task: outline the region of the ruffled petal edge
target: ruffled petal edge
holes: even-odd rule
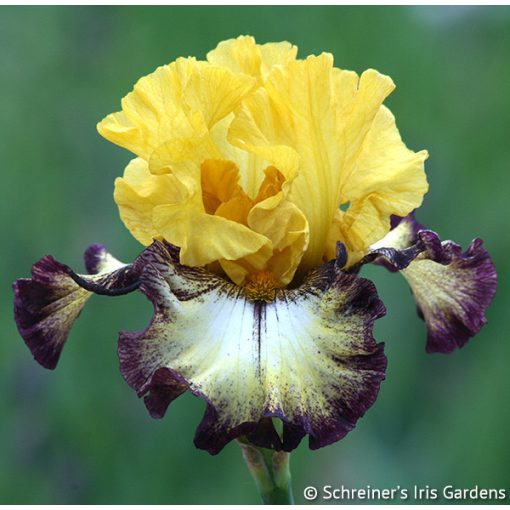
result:
[[[393,228],[387,236],[371,247],[370,251],[354,269],[358,271],[363,264],[372,263],[383,265],[392,272],[400,272],[410,285],[416,304],[418,316],[426,322],[427,332],[426,352],[448,353],[463,346],[487,323],[486,312],[494,297],[497,286],[497,276],[496,269],[481,239],[475,238],[464,253],[458,244],[452,241],[442,241],[435,232],[424,229],[412,214],[404,218],[392,217]]]
[[[344,437],[374,402],[385,374],[386,362],[382,344],[377,344],[372,335],[373,322],[386,312],[371,282],[339,270],[345,261],[345,251],[339,250],[340,261],[325,264],[310,276],[301,288],[285,291],[279,289],[276,303],[247,302],[241,289],[201,268],[193,268],[179,264],[179,250],[166,242],[155,241],[143,254],[144,260],[140,289],[154,305],[155,315],[147,328],[140,332],[120,332],[118,353],[123,376],[144,400],[150,414],[157,419],[163,417],[169,404],[188,389],[206,402],[206,410],[195,436],[195,446],[216,455],[233,438],[245,436],[256,446],[291,451],[308,433],[310,449],[318,449]],[[301,342],[299,328],[291,333],[286,358],[280,360],[263,337],[272,333],[279,319],[279,342],[286,334],[286,318],[286,308],[298,307],[301,297],[309,303],[314,322],[306,333],[315,335],[311,346]],[[292,363],[311,379],[309,384],[318,384],[317,398],[299,400],[301,381],[286,381],[286,377],[295,378],[294,374],[270,372],[282,366],[304,349],[311,371]],[[204,346],[197,345],[204,339],[200,331],[226,327],[227,316],[220,318],[222,311],[232,318],[245,313],[231,338],[207,338]],[[235,376],[227,372],[233,366],[242,368],[242,385],[235,385]],[[271,418],[279,418],[284,423],[281,437],[274,428]],[[306,397],[316,395],[303,383],[302,390]],[[343,336],[336,344],[329,342],[330,335],[335,338]],[[326,360],[324,364],[331,372],[323,371],[321,355]],[[233,365],[229,365],[229,358],[240,356]],[[304,305],[300,319],[309,312]],[[270,321],[279,316],[277,322]]]
[[[32,278],[20,278],[13,284],[14,298],[14,317],[19,332],[36,361],[46,369],[55,369],[72,327],[92,293],[108,295],[121,295],[138,288],[138,268],[135,264],[127,265],[120,262],[108,253],[103,245],[96,244],[88,248],[84,255],[86,267],[90,275],[79,275],[67,266],[57,261],[51,256],[45,256],[32,266]]]

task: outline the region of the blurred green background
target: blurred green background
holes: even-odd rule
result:
[[[29,275],[31,264],[47,253],[78,269],[82,267],[81,253],[92,242],[103,242],[122,260],[131,261],[141,248],[122,225],[112,198],[113,179],[121,173],[131,154],[104,141],[95,131],[96,122],[119,107],[120,100],[140,77],[180,56],[194,55],[201,58],[221,40],[250,33],[261,42],[288,40],[299,46],[301,56],[330,50],[338,66],[360,72],[371,66],[392,77],[398,87],[386,103],[395,113],[403,138],[411,149],[429,149],[428,172],[431,189],[418,216],[424,224],[465,247],[474,236],[482,236],[498,267],[500,283],[495,302],[488,314],[489,324],[465,348],[448,356],[424,354],[425,332],[403,279],[374,268],[364,273],[375,280],[389,313],[376,323],[376,338],[385,342],[389,366],[377,403],[342,442],[312,453],[303,443],[291,459],[296,500],[303,503],[302,491],[307,485],[342,484],[351,487],[441,486],[510,488],[510,399],[508,315],[510,144],[510,8],[462,7],[4,7],[0,9],[0,160],[2,173],[0,219],[2,245],[0,375],[0,503],[258,503],[258,496],[235,443],[215,457],[192,447],[193,431],[203,412],[204,403],[188,394],[172,404],[165,420],[154,421],[117,371],[116,339],[119,329],[143,329],[151,315],[151,306],[141,294],[114,300],[94,296],[77,322],[55,373],[42,369],[32,359],[17,332],[12,317],[12,281]]]

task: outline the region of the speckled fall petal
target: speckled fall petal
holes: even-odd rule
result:
[[[147,330],[140,332],[122,332],[119,341],[120,368],[128,383],[143,397],[152,417],[162,417],[171,401],[188,389],[207,402],[205,415],[197,430],[195,444],[213,454],[219,452],[227,442],[240,435],[248,435],[251,441],[260,446],[291,451],[307,433],[310,447],[315,449],[339,440],[355,426],[356,422],[374,402],[385,373],[386,360],[381,343],[377,344],[372,336],[373,322],[385,312],[373,284],[367,280],[339,271],[334,261],[320,266],[298,289],[278,290],[273,303],[248,301],[242,288],[212,274],[203,268],[191,268],[179,264],[178,250],[167,243],[156,242],[144,252],[140,288],[154,304],[155,315]],[[270,422],[272,416],[283,421],[283,434],[279,436]]]
[[[452,241],[441,241],[436,233],[425,229],[415,219],[412,214],[404,218],[393,218],[394,227],[386,237],[371,247],[371,251],[361,263],[373,262],[380,263],[392,271],[399,271],[410,285],[417,307],[418,315],[425,321],[427,328],[427,352],[437,352],[448,353],[464,345],[468,339],[476,334],[486,322],[485,314],[495,294],[497,286],[497,276],[495,267],[488,253],[483,247],[482,239],[475,238],[464,253],[460,246]]]
[[[36,360],[45,368],[52,369],[56,367],[66,340],[73,325],[87,301],[93,293],[112,295],[125,292],[130,289],[134,290],[137,286],[137,268],[133,265],[127,265],[120,262],[108,253],[102,245],[93,245],[84,253],[85,264],[90,275],[78,275],[67,266],[57,261],[51,256],[42,257],[32,268],[32,278],[20,278],[13,284],[14,296],[14,313],[18,330]]]

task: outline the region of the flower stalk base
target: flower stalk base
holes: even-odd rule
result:
[[[294,500],[291,485],[291,476],[289,466],[290,455],[288,452],[271,450],[257,447],[250,443],[245,438],[241,438],[237,441],[240,446],[248,468],[254,479],[264,504],[294,504]]]

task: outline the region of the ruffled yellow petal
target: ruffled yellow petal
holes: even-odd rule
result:
[[[263,169],[267,167],[269,162],[262,157],[237,146],[232,144],[228,137],[228,133],[235,114],[231,114],[226,118],[216,124],[210,131],[210,139],[220,156],[216,156],[227,160],[234,161],[240,169],[240,184],[249,197],[254,199],[258,191],[260,184],[264,178]]]
[[[205,211],[209,214],[214,214],[223,218],[248,226],[247,220],[249,211],[253,206],[253,200],[247,196],[239,184],[239,168],[231,161],[218,159],[214,160],[207,160],[202,163],[202,177],[201,181],[202,187],[202,195]]]
[[[339,241],[343,242],[347,250],[348,256],[347,267],[359,261],[367,251],[366,237],[380,239],[380,232],[383,236],[389,230],[389,219],[380,215],[378,208],[374,202],[375,197],[369,195],[368,197],[355,203],[349,207],[348,213],[338,210],[335,215],[328,236],[325,254],[325,260],[330,260],[335,257],[336,251],[336,243]]]
[[[133,235],[145,245],[150,244],[154,238],[163,238],[181,248],[181,262],[190,265],[204,265],[218,260],[225,264],[224,269],[233,281],[241,285],[248,274],[267,268],[275,273],[275,277],[281,287],[291,281],[308,238],[307,220],[296,207],[289,203],[280,204],[283,198],[281,187],[284,181],[283,177],[273,166],[266,169],[266,176],[257,196],[258,203],[249,198],[238,184],[239,170],[234,163],[222,160],[205,160],[200,167],[201,174],[200,187],[192,180],[184,181],[173,173],[158,175],[151,174],[145,161],[138,157],[128,165],[124,177],[116,181],[115,198],[119,206],[122,219]],[[179,164],[179,172],[185,172]]]
[[[271,254],[271,247],[270,242],[266,237],[251,230],[245,226],[218,216],[209,215],[197,209],[192,201],[178,204],[161,205],[154,208],[153,215],[153,222],[158,232],[169,242],[181,248],[180,259],[183,264],[193,266],[201,266],[221,259],[235,260],[257,253],[257,257],[250,262],[261,271]]]
[[[339,212],[332,226],[327,251],[329,255],[333,255],[337,239],[345,243],[349,253],[349,265],[356,262],[362,257],[369,245],[382,238],[390,230],[390,215],[406,216],[410,212],[420,206],[424,195],[429,190],[424,170],[424,162],[428,155],[426,151],[415,153],[407,148],[401,140],[393,115],[386,107],[381,107],[364,139],[360,152],[341,188],[341,201],[350,204],[345,213]]]
[[[139,80],[132,91],[122,101],[122,112],[110,115],[98,124],[98,130],[102,136],[115,143],[128,149],[148,161],[155,150],[163,144],[176,139],[187,139],[202,136],[217,122],[234,110],[242,98],[254,86],[254,79],[244,75],[236,75],[227,69],[215,67],[205,62],[198,62],[191,57],[160,67],[153,73]]]
[[[149,171],[147,162],[140,158],[135,158],[126,167],[123,178],[116,178],[115,185],[114,198],[119,208],[120,216],[125,225],[134,237],[145,246],[150,245],[154,238],[160,238],[160,234],[152,222],[152,214],[154,207],[163,204],[181,202],[189,196],[188,191],[176,177],[168,174],[158,176],[152,175]]]
[[[308,224],[302,212],[293,204],[284,200],[282,189],[285,180],[282,174],[274,167],[268,167],[265,171],[265,177],[260,186],[255,200],[250,199],[243,191],[239,192],[232,186],[233,198],[223,203],[216,209],[215,214],[248,226],[251,230],[267,238],[271,247],[271,254],[268,258],[264,247],[261,253],[256,253],[235,261],[222,259],[221,264],[225,272],[236,282],[243,283],[249,275],[253,275],[260,271],[259,259],[262,255],[266,259],[264,270],[270,277],[277,287],[283,287],[291,281],[298,266],[309,239]]]
[[[244,285],[247,279],[251,275],[264,270],[265,266],[272,255],[272,253],[268,253],[267,246],[265,245],[258,251],[237,260],[233,260],[221,259],[219,262],[222,269],[232,281],[239,285]],[[263,260],[264,262],[262,267],[260,263]]]
[[[340,176],[341,185],[348,181],[353,171],[352,167],[365,141],[366,134],[371,131],[373,122],[377,115],[385,98],[394,90],[395,86],[390,77],[383,75],[372,69],[363,72],[359,79],[355,80],[355,73],[343,71],[339,72],[335,70],[332,76],[332,82],[335,100],[335,108],[337,112],[337,124],[336,129],[341,135],[344,168]],[[378,131],[372,130],[376,135]]]
[[[288,199],[300,208],[308,220],[310,231],[310,243],[301,263],[304,272],[319,264],[325,255],[333,255],[338,240],[344,241],[350,251],[357,252],[349,255],[353,261],[366,251],[369,245],[387,233],[391,214],[405,215],[420,204],[427,187],[423,167],[426,151],[416,154],[404,147],[390,111],[380,105],[394,87],[392,80],[372,70],[366,71],[360,78],[354,73],[333,68],[331,55],[324,54],[318,57],[311,57],[274,70],[264,87],[245,98],[232,123],[228,138],[232,143],[267,159],[270,152],[292,150],[298,163],[298,170],[286,175],[289,185]],[[337,212],[340,205],[349,202],[351,207],[345,215]]]
[[[275,110],[271,98],[265,89],[259,89],[244,100],[232,121],[228,134],[228,142],[250,153],[260,160],[269,162],[281,172],[289,185],[296,177],[300,163],[300,155],[284,136],[284,131],[289,128],[285,125],[286,118],[280,117]],[[251,196],[255,196],[263,179],[263,175],[260,170],[252,165],[248,167],[246,182],[246,191]]]
[[[170,138],[187,138],[195,135],[197,126],[193,126],[186,114],[182,99],[185,86],[190,76],[201,64],[193,58],[181,58],[170,64],[160,67],[154,72],[140,79],[134,87],[133,91],[122,99],[122,111],[108,116],[98,124],[98,132],[107,139],[127,149],[148,161],[154,149]]]
[[[200,166],[202,162],[208,159],[222,159],[222,155],[218,150],[208,134],[201,136],[186,138],[177,138],[168,140],[153,151],[149,160],[149,168],[152,174],[158,174],[173,173],[183,179],[186,179],[198,183],[200,180]]]
[[[213,215],[221,204],[228,201],[233,197],[241,193],[242,190],[238,183],[239,179],[239,169],[233,162],[222,160],[205,160],[201,166],[201,183],[203,202],[206,212]]]
[[[332,55],[324,54],[318,57],[310,57],[303,61],[296,61],[274,70],[265,85],[265,90],[259,90],[247,97],[232,124],[230,135],[232,142],[266,158],[273,152],[280,156],[274,164],[292,183],[288,198],[306,215],[310,230],[310,243],[301,263],[308,269],[321,261],[328,232],[337,204],[336,197],[342,158],[341,145],[336,127],[336,119],[331,85]],[[289,159],[300,168],[294,167],[285,175],[281,160]]]
[[[215,216],[220,216],[225,218],[242,224],[248,226],[247,218],[250,211],[253,206],[253,201],[245,194],[241,194],[220,205],[215,212]]]
[[[201,167],[201,181],[203,202],[205,210],[208,214],[213,214],[247,226],[247,220],[248,214],[254,203],[246,194],[238,183],[239,179],[239,169],[235,164],[229,161],[221,160],[206,160]]]
[[[192,74],[184,92],[184,100],[188,107],[194,112],[198,112],[202,113],[207,128],[210,129],[213,125],[233,111],[238,105],[240,101],[255,85],[255,80],[246,76],[235,75],[226,68],[210,66],[205,66],[198,71]]]
[[[378,112],[368,133],[348,179],[342,185],[341,194],[343,199],[352,203],[369,198],[386,221],[391,214],[405,216],[414,209],[420,206],[424,195],[429,189],[424,170],[424,162],[428,156],[427,151],[414,152],[408,149],[402,141],[391,112],[385,107],[381,107]],[[381,238],[380,232],[375,233],[364,240],[371,243]],[[385,233],[390,229],[387,223],[384,229]]]
[[[255,202],[260,202],[276,195],[280,193],[285,182],[285,178],[281,172],[277,168],[270,166],[264,172],[265,176],[259,188],[258,194],[255,199]]]
[[[269,163],[275,165],[285,176],[289,183],[296,174],[298,155],[288,147],[275,147],[263,138],[255,141],[248,147],[241,136],[240,140],[232,130],[226,137],[234,116],[217,124],[211,131],[211,135],[224,158],[236,161],[241,169],[241,183],[243,188],[250,197],[254,199],[264,177],[262,170]],[[269,43],[261,45],[256,44],[255,39],[249,35],[240,37],[222,42],[207,55],[208,61],[216,65],[225,67],[236,73],[243,73],[258,79],[259,85],[266,81],[271,71],[296,59],[297,47],[287,42]],[[269,148],[263,147],[270,144]]]
[[[427,153],[409,151],[401,140],[392,115],[382,104],[395,85],[390,78],[370,69],[359,76],[355,73],[334,68],[332,55],[324,54],[296,61],[296,48],[288,43],[257,45],[252,37],[244,36],[221,43],[209,53],[207,62],[181,58],[140,80],[122,102],[123,110],[104,119],[97,128],[104,136],[144,158],[116,182],[115,196],[123,220],[136,238],[147,245],[154,237],[163,238],[181,248],[181,261],[188,265],[219,264],[238,285],[262,270],[281,287],[289,284],[299,266],[300,276],[336,254],[336,243],[341,240],[348,250],[348,265],[360,260],[371,244],[388,233],[390,215],[404,216],[419,206],[427,187],[423,166]]]
[[[266,270],[272,273],[281,287],[288,285],[292,280],[309,242],[309,232],[308,223],[303,213],[293,204],[285,199],[274,208],[268,199],[254,206],[248,217],[248,223],[251,228],[267,237],[272,243],[273,254],[266,264]]]
[[[260,79],[265,80],[274,67],[280,65],[284,65],[296,59],[297,51],[297,47],[287,42],[269,43],[262,45],[257,45],[254,38],[250,36],[241,36],[237,38],[224,41],[218,44],[218,46],[207,54],[207,60],[212,63],[219,66],[225,67],[236,73],[243,73]]]
[[[264,44],[259,46],[262,61],[261,72],[262,77],[266,78],[275,66],[284,65],[296,60],[298,48],[286,41],[281,42]]]
[[[428,190],[428,186],[424,170],[424,162],[428,156],[427,151],[414,152],[408,149],[402,141],[395,123],[395,118],[387,108],[383,106],[379,109],[370,129],[366,135],[361,149],[349,174],[349,178],[344,180],[341,189],[341,197],[347,201],[353,201],[361,199],[371,194],[376,194],[379,202],[378,207],[384,215],[393,214],[404,216],[413,209],[420,206],[424,195]]]
[[[220,42],[216,48],[207,54],[207,60],[212,64],[230,69],[232,72],[245,74],[253,76],[259,76],[260,72],[261,62],[260,52],[253,37],[249,36],[239,36],[241,37]]]

